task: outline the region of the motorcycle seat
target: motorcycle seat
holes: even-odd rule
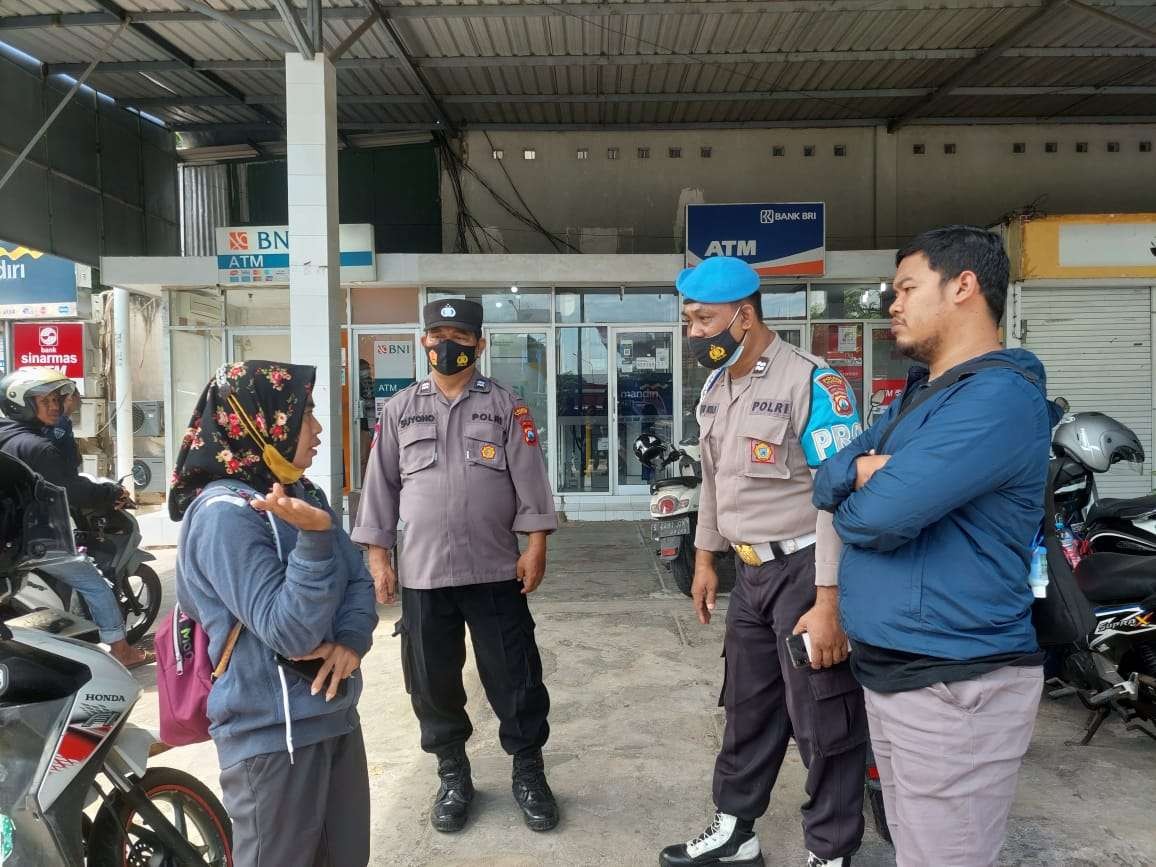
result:
[[[1098,604],[1123,604],[1136,603],[1156,593],[1156,557],[1113,553],[1097,553],[1083,557],[1075,571],[1075,577],[1080,588],[1089,601]]]
[[[1087,516],[1088,521],[1106,518],[1118,518],[1126,520],[1134,520],[1149,514],[1156,512],[1156,494],[1143,497],[1126,499],[1106,499],[1099,501],[1092,506]]]

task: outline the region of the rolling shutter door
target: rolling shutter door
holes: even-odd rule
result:
[[[1045,365],[1049,397],[1064,396],[1074,412],[1099,410],[1133,429],[1147,453],[1145,471],[1143,476],[1118,466],[1096,479],[1102,497],[1132,497],[1149,494],[1152,489],[1153,428],[1151,287],[1057,289],[1024,287],[1021,291],[1022,345],[1035,353]]]

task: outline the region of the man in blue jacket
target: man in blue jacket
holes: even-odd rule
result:
[[[897,345],[905,354],[929,366],[912,371],[906,391],[871,428],[821,466],[815,482],[814,505],[834,513],[834,525],[845,545],[839,573],[840,612],[852,645],[852,670],[865,688],[869,725],[899,865],[994,866],[1003,840],[1021,762],[1031,738],[1042,687],[1042,659],[1030,615],[1033,596],[1027,581],[1033,542],[1039,527],[1051,435],[1042,364],[1027,350],[1002,350],[997,329],[1005,304],[1010,266],[999,237],[979,228],[954,226],[925,232],[898,253],[891,318]]]

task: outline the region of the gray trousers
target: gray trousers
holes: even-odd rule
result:
[[[367,763],[361,728],[348,734],[295,750],[292,765],[287,752],[265,754],[246,759],[220,771],[223,802],[233,822],[233,863],[239,867],[364,867],[369,861],[369,789]]]
[[[808,850],[821,858],[832,859],[851,854],[859,848],[865,823],[862,815],[867,734],[862,691],[845,662],[828,669],[793,668],[784,643],[800,617],[815,604],[815,549],[811,547],[755,568],[739,563],[736,585],[729,602],[724,648],[725,678],[721,703],[726,709],[726,723],[722,746],[716,761],[713,790],[716,808],[744,819],[756,819],[764,813],[792,735],[808,773],[805,787],[809,797],[802,807],[804,837]]]
[[[973,680],[935,684],[922,689],[896,693],[865,692],[868,720],[898,867],[986,867],[997,864],[1022,760],[1031,740],[1044,679],[1041,667],[1006,667]]]

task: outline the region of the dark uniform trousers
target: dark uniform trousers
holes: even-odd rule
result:
[[[542,748],[549,736],[549,695],[543,683],[542,663],[534,635],[535,625],[519,580],[426,590],[402,588],[402,619],[399,623],[404,681],[420,726],[422,750],[436,754],[465,743],[474,730],[465,709],[466,699],[462,676],[466,655],[464,628],[468,625],[480,678],[489,702],[499,720],[499,736],[503,749],[511,755]]]
[[[744,819],[756,820],[766,811],[790,738],[794,737],[807,772],[806,790],[809,798],[802,808],[804,838],[808,849],[825,860],[852,854],[859,846],[863,831],[864,776],[868,734],[863,695],[846,662],[826,670],[792,667],[785,643],[798,620],[815,602],[815,563],[813,546],[755,568],[738,562],[738,578],[729,603],[724,644],[725,676],[720,704],[726,708],[725,734],[715,769],[713,793],[717,809]]]

